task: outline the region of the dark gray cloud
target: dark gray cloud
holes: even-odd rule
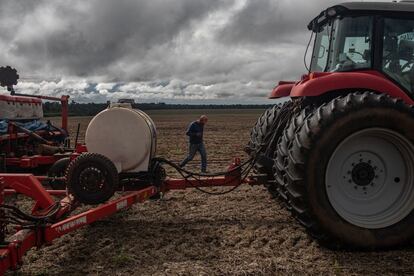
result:
[[[2,19],[0,21],[2,28],[1,38],[10,40],[11,46],[8,51],[13,56],[25,58],[31,70],[43,67],[62,69],[63,73],[80,76],[97,75],[105,74],[111,66],[120,66],[116,63],[127,58],[138,63],[150,48],[169,42],[182,30],[190,27],[193,21],[201,19],[209,13],[225,4],[219,0],[191,0],[169,1],[157,0],[145,1],[123,0],[63,1],[34,1],[35,5],[29,1],[10,0],[1,2]]]
[[[309,22],[325,8],[344,1],[332,0],[293,1],[291,0],[253,0],[248,2],[240,11],[232,16],[230,23],[225,26],[218,34],[220,40],[227,43],[251,43],[255,44],[272,43],[281,43],[304,44],[308,33],[306,27]]]
[[[296,80],[304,71],[303,55],[309,35],[306,29],[307,22],[323,9],[339,2],[324,0],[111,0],[0,0],[0,58],[2,65],[8,64],[18,68],[23,79],[17,88],[26,92],[45,94],[70,94],[76,101],[103,101],[129,97],[141,101],[203,101],[250,102],[265,101],[264,97],[280,79]]]

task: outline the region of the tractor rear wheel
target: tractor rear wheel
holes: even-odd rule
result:
[[[254,173],[262,175],[266,175],[267,180],[265,184],[272,196],[277,196],[276,186],[274,184],[274,180],[272,168],[273,166],[273,155],[275,150],[276,144],[290,117],[290,111],[292,104],[291,100],[285,103],[276,105],[268,109],[260,116],[251,132],[250,140],[248,146],[248,151],[250,155],[256,158],[256,162],[254,168]]]
[[[299,113],[295,112],[292,116],[290,120],[279,139],[274,156],[274,161],[273,170],[276,188],[277,191],[280,198],[288,204],[288,199],[286,191],[286,185],[287,181],[286,176],[286,168],[288,160],[287,160],[289,148],[290,148],[293,141],[294,136],[297,131],[302,125],[304,121],[311,112],[311,106],[309,105],[303,107]]]
[[[289,152],[286,172],[287,184],[286,189],[293,214],[314,236],[327,246],[332,247],[349,246],[347,247],[370,249],[394,247],[414,238],[414,133],[412,129],[414,122],[414,109],[401,101],[382,94],[366,93],[353,93],[335,99],[317,108],[304,122],[295,135]]]

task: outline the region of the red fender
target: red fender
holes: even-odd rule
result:
[[[307,78],[301,78],[303,79],[291,88],[290,97],[319,96],[330,91],[352,89],[370,90],[375,91],[389,95],[394,98],[400,98],[408,104],[414,104],[414,102],[402,89],[392,82],[379,72],[375,71],[360,71],[356,72],[343,72],[321,73],[318,72],[309,74]]]
[[[285,97],[289,96],[292,89],[295,84],[295,82],[291,81],[280,81],[276,87],[274,88],[269,96],[269,99],[272,99]]]

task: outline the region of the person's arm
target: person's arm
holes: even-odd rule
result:
[[[197,131],[197,127],[193,122],[189,127],[186,133],[187,136],[199,136],[199,133]]]
[[[186,133],[184,133],[188,136],[195,136],[196,132],[195,130],[195,126],[193,122],[188,128]]]

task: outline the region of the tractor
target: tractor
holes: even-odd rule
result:
[[[280,199],[293,216],[321,243],[332,248],[351,248],[374,249],[395,247],[409,242],[414,236],[414,7],[414,3],[406,1],[395,2],[352,2],[336,5],[321,12],[307,26],[311,34],[308,46],[314,42],[309,71],[297,81],[280,81],[271,93],[270,99],[279,99],[283,102],[265,111],[251,131],[251,137],[246,151],[257,159],[254,171],[265,179],[266,185],[271,194]]]

